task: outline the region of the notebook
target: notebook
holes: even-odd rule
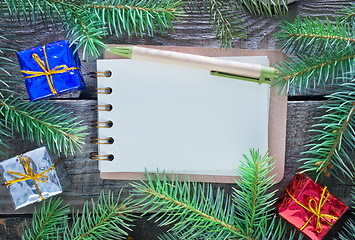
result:
[[[191,180],[214,182],[233,182],[237,175],[237,169],[244,154],[248,155],[250,147],[258,149],[264,155],[270,146],[269,119],[270,107],[270,85],[251,82],[211,75],[210,71],[188,67],[155,62],[130,59],[103,59],[97,61],[97,72],[111,71],[111,76],[98,79],[98,89],[110,89],[109,94],[98,94],[98,123],[110,123],[104,127],[99,127],[97,142],[106,144],[98,144],[98,153],[92,156],[110,156],[108,161],[99,161],[100,178],[132,180],[142,176],[145,168],[150,172],[163,171],[189,176]],[[266,66],[271,65],[267,56],[228,56],[227,59],[245,62],[256,63]],[[283,174],[283,168],[277,175]],[[282,111],[284,115],[285,109],[277,109]]]

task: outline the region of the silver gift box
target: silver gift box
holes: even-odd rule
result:
[[[15,205],[15,210],[36,202],[38,202],[42,200],[39,195],[33,179],[16,182],[8,186],[13,201]],[[34,174],[38,174],[48,169],[53,166],[51,160],[45,147],[43,147],[21,154],[22,158],[28,157],[29,166],[32,170]],[[48,180],[43,183],[39,181],[36,181],[39,190],[43,198],[45,199],[58,194],[62,192],[62,187],[57,176],[55,169],[53,169],[42,175],[48,176]],[[25,173],[24,168],[20,160],[18,155],[9,159],[5,160],[0,163],[0,171],[2,174],[5,181],[6,182],[22,177],[17,175],[8,173],[10,171],[20,173]],[[44,178],[39,178],[43,181]]]

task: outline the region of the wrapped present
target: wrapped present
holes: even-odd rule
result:
[[[304,173],[297,173],[286,189],[281,195],[276,204],[280,216],[281,216],[292,224],[313,240],[321,240],[335,222],[345,213],[348,207],[341,202],[336,198],[330,194],[326,187],[322,187],[317,184]]]
[[[69,42],[64,40],[17,52],[17,56],[21,67],[21,71],[25,77],[25,82],[29,96],[31,101],[37,100],[64,93],[70,91],[85,89],[85,84],[80,70],[81,66],[77,51],[74,55],[74,47],[69,47]]]
[[[9,188],[16,210],[27,205],[34,203],[58,194],[62,192],[62,188],[56,173],[55,168],[59,161],[53,166],[45,146],[31,151],[27,152],[3,161],[0,164],[0,170],[5,180],[5,185]]]

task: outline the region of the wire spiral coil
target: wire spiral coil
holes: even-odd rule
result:
[[[91,152],[89,158],[93,160],[102,161],[112,161],[115,157],[111,154],[100,154],[97,152]],[[98,145],[102,145],[113,144],[115,140],[111,137],[103,138],[95,137],[91,137],[90,139],[90,143]],[[91,126],[95,128],[112,128],[113,124],[114,123],[110,120],[106,121],[91,121],[92,125]],[[91,105],[92,109],[90,110],[95,111],[103,111],[110,112],[113,108],[114,107],[110,104],[94,104],[96,105]],[[90,77],[95,78],[103,77],[107,78],[111,77],[112,73],[111,71],[107,70],[108,71],[98,72],[90,72]],[[112,93],[112,88],[110,87],[104,87],[102,88],[96,88],[94,89],[96,94],[104,94],[108,95]]]

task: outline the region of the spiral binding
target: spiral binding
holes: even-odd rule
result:
[[[112,92],[112,88],[108,87],[104,88],[96,88],[95,91],[96,89],[96,94],[111,94]]]
[[[112,137],[106,138],[102,138],[92,137],[90,142],[93,144],[113,144],[114,140]]]
[[[103,72],[90,72],[90,77],[94,78],[101,77],[110,77],[112,74],[113,73],[109,70],[107,70]]]
[[[90,122],[93,124],[90,126],[97,128],[111,128],[113,126],[113,122],[111,121],[105,121],[103,122],[95,121]]]
[[[103,161],[111,161],[115,158],[112,154],[102,155],[98,154],[98,152],[91,152],[90,155],[90,159],[94,160]],[[95,144],[113,144],[114,140],[112,137],[105,138],[91,137],[90,142],[90,143]],[[97,128],[110,128],[114,125],[112,121],[106,121],[102,122],[96,121],[91,121],[92,125],[90,126]],[[101,105],[97,104],[98,105],[91,105],[93,111],[111,111],[114,107],[110,104]],[[90,72],[90,77],[94,78],[103,77],[110,77],[112,74],[112,72],[108,70],[107,71],[101,72]],[[104,87],[106,88],[95,88],[96,94],[111,94],[112,92],[112,88],[108,87]]]
[[[90,156],[89,158],[93,160],[102,161],[112,161],[114,159],[114,155],[110,154],[106,155],[99,155],[98,152],[92,152],[91,151]]]
[[[92,109],[90,110],[97,111],[111,111],[113,108],[114,107],[110,104],[107,104],[103,105],[90,105],[95,108]]]

